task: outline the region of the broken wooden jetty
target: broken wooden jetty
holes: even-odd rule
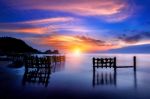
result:
[[[60,63],[65,61],[65,56],[60,56],[62,55],[58,56],[46,56],[42,57],[34,56],[27,56],[24,58],[25,68],[25,69],[32,68],[39,68],[37,69],[42,68],[49,68],[56,64],[56,63]]]
[[[38,83],[44,85],[46,88],[48,85],[48,84],[50,76],[51,73],[59,70],[60,67],[62,69],[63,64],[65,61],[65,56],[62,55],[58,56],[59,55],[55,56],[54,55],[52,56],[45,56],[41,57],[35,56],[26,56],[24,57],[25,71],[23,78],[22,84],[25,85],[27,84],[25,83]]]
[[[116,58],[117,57],[111,58],[95,58],[94,56],[93,61],[93,68],[95,71],[95,68],[100,68],[98,67],[103,68],[114,68],[115,71],[117,68],[133,68],[135,72],[136,70],[136,56],[134,56],[133,59],[133,65],[131,66],[117,66],[116,61],[117,63]]]
[[[96,85],[115,85],[116,87],[117,83],[117,68],[133,68],[134,72],[134,85],[135,89],[137,87],[136,72],[136,56],[134,56],[133,59],[133,65],[131,66],[117,66],[117,61],[116,57],[112,58],[95,58],[94,56],[93,61],[93,78],[92,83],[94,88]],[[96,68],[112,68],[115,70],[113,71],[106,71],[98,72],[97,73]]]

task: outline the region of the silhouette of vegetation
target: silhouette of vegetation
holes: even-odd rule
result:
[[[52,50],[48,50],[43,53],[45,54],[59,54],[59,51],[58,50],[50,51]]]
[[[16,53],[39,53],[39,51],[33,48],[28,45],[23,41],[22,40],[10,37],[0,37],[0,53],[3,54],[9,54],[13,53],[11,54]]]
[[[26,54],[24,53],[29,53],[34,54],[32,53],[41,54],[59,54],[59,52],[60,51],[56,50],[51,51],[53,50],[48,50],[44,52],[41,52],[36,49],[35,49],[28,45],[23,41],[22,40],[10,37],[0,37],[0,55],[2,56],[3,55],[14,54],[21,53]]]

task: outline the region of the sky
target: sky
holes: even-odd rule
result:
[[[150,0],[0,0],[0,36],[6,36],[18,38],[24,40],[27,44],[42,51],[49,49],[57,49],[63,52],[69,52],[73,51],[77,49],[83,52],[92,52],[101,51],[120,48],[128,46],[150,44],[150,12],[149,14],[150,8]]]

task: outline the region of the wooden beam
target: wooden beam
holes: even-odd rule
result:
[[[115,68],[133,68],[135,66],[118,66]]]

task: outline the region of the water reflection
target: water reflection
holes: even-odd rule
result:
[[[22,84],[25,85],[27,84],[25,83],[38,83],[41,84],[39,83],[43,84],[46,88],[48,86],[48,82],[50,74],[51,74],[51,70],[46,68],[42,68],[40,69],[29,69],[25,71],[23,78]]]
[[[62,71],[65,69],[65,62],[59,62],[57,63],[51,67],[51,69],[53,73],[57,72]]]
[[[137,75],[135,70],[134,73],[134,88],[137,88]]]
[[[108,71],[102,72],[104,71],[100,72],[99,72],[95,70],[93,70],[93,87],[97,86],[98,85],[115,85],[116,87],[116,82],[117,80],[116,75],[116,71]]]
[[[112,69],[108,71],[97,71],[93,69],[93,78],[92,83],[93,87],[100,86],[101,85],[102,86],[106,85],[104,86],[111,85],[116,87],[118,82],[117,81],[118,77],[116,76],[119,76],[117,72],[119,72],[119,69],[115,70],[112,70]],[[130,76],[133,76],[133,81],[135,90],[137,87],[137,82],[136,71],[133,71],[133,75]]]
[[[23,76],[22,85],[26,85],[27,83],[40,84],[44,85],[46,88],[48,86],[49,80],[52,73],[58,72],[64,70],[65,66],[65,63],[63,62],[59,63],[57,63],[51,67],[49,68],[37,68],[39,69],[35,68],[32,68],[26,69],[24,75]]]

